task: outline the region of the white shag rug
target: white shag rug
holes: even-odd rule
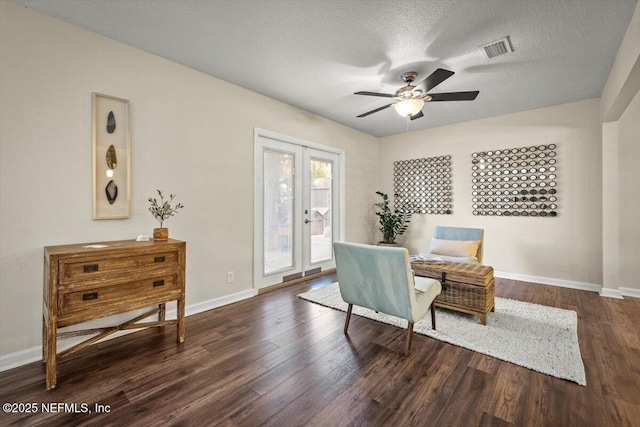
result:
[[[436,315],[436,330],[431,330],[431,321],[429,313],[420,321],[414,324],[414,332],[525,367],[552,376],[572,381],[584,386],[586,385],[585,371],[579,348],[577,332],[577,313],[571,310],[567,310],[503,298],[495,297],[496,311],[487,314],[487,325],[482,325],[479,321],[478,317],[438,308]],[[342,300],[339,290],[339,286],[337,282],[324,287],[298,295],[300,298],[346,312],[348,305]],[[351,313],[402,328],[407,328],[407,321],[399,318],[354,305]]]

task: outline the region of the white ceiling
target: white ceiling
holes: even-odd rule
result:
[[[382,136],[599,97],[635,7],[636,0],[421,0],[129,0],[13,0],[18,3],[144,50],[373,135]],[[355,91],[393,92],[403,84],[399,75],[405,71],[418,71],[418,82],[440,67],[457,73],[430,92],[481,91],[475,101],[425,103],[424,117],[410,122],[390,108],[363,118],[355,118],[360,114],[389,103],[390,99],[353,95]],[[480,46],[510,35],[514,53],[489,60],[483,56]]]

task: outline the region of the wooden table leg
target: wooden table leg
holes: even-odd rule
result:
[[[479,314],[479,316],[480,320],[483,325],[486,325],[486,313],[481,313],[483,314]]]
[[[158,321],[165,321],[166,317],[166,304],[164,303],[160,304],[159,303]]]
[[[183,343],[185,339],[185,319],[184,321],[185,313],[185,302],[184,297],[178,299],[177,304],[177,342]]]
[[[43,314],[42,321],[42,362],[46,364],[47,358],[47,322],[45,317]]]
[[[44,337],[46,349],[46,387],[48,391],[56,387],[57,379],[57,363],[56,359],[57,355],[57,326],[50,321],[47,321],[46,328],[46,337]]]

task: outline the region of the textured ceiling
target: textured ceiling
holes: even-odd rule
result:
[[[637,0],[482,0],[431,0],[413,1],[391,0],[134,0],[127,1],[115,0],[13,0],[18,3],[144,50],[373,135],[382,136],[593,98],[600,96]],[[352,95],[357,91],[393,92],[403,84],[399,75],[405,71],[417,71],[421,80],[440,66],[457,73],[431,92],[481,91],[476,101],[425,103],[423,118],[409,122],[390,108],[363,118],[355,118],[360,114],[389,103],[389,99]],[[481,53],[480,46],[510,35],[514,53],[489,60]]]

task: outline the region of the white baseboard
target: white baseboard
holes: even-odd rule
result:
[[[587,283],[585,282],[571,281],[559,279],[513,273],[506,272],[494,271],[494,276],[500,278],[522,281],[541,284],[550,285],[567,288],[596,292],[600,292],[602,288],[602,285]]]
[[[640,298],[640,289],[628,288],[621,287],[617,289],[605,288],[601,285],[581,282],[535,276],[506,272],[494,271],[494,275],[495,277],[522,281],[534,283],[550,285],[568,288],[582,290],[597,292],[603,297],[622,299],[626,296],[631,297]]]
[[[210,300],[186,306],[184,315],[189,316],[213,309],[226,305],[248,299],[257,295],[257,290],[252,288],[247,290],[228,295]],[[172,314],[174,318],[176,314],[174,309],[166,312]]]
[[[187,306],[185,308],[185,316],[193,315],[246,299],[250,298],[258,294],[256,289],[249,289],[240,292]],[[41,360],[42,354],[42,346],[38,346],[0,356],[0,372],[15,368],[30,363]],[[108,337],[105,340],[116,338],[131,333],[136,332],[136,330],[130,330],[126,331],[120,331]],[[167,310],[167,318],[176,318],[176,309]]]
[[[631,297],[640,298],[640,289],[628,288],[619,288],[619,290],[622,294],[623,296],[627,296]]]
[[[0,372],[11,369],[36,361],[41,360],[42,354],[42,347],[40,346],[30,348],[1,356],[0,357]]]
[[[603,287],[600,291],[600,296],[605,297],[619,299],[623,299],[623,295],[620,289],[605,288]]]

